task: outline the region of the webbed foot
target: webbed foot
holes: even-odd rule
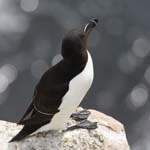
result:
[[[71,116],[72,118],[77,121],[86,120],[91,113],[91,112],[86,109],[83,110],[75,113],[74,112]]]
[[[84,120],[82,121],[77,124],[67,128],[67,132],[69,130],[80,129],[78,128],[87,129],[96,129],[97,127],[97,122],[91,122],[87,120]]]

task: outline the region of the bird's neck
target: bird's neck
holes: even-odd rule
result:
[[[86,50],[84,51],[83,51],[80,53],[74,54],[73,52],[68,58],[64,58],[64,60],[65,60],[72,65],[74,66],[78,65],[76,66],[81,65],[85,65],[87,61],[88,57],[88,51]]]

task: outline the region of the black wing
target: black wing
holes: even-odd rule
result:
[[[62,100],[62,98],[68,90],[69,88],[69,80],[74,76],[68,71],[70,70],[66,64],[64,64],[64,61],[61,61],[61,62],[51,68],[45,72],[45,73],[40,80],[35,89],[35,91],[33,96],[33,100],[32,102],[21,119],[18,123],[19,124],[27,125],[30,124],[34,124],[40,122],[41,122],[41,117],[40,119],[39,114],[41,114],[45,116],[45,118],[42,118],[47,121],[48,117],[49,118],[49,122],[51,117],[60,110],[58,110]]]

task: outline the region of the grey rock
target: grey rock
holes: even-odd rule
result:
[[[93,130],[79,129],[74,130],[70,131],[65,131],[61,132],[59,131],[50,131],[46,133],[40,133],[32,136],[28,136],[28,137],[18,142],[16,142],[8,143],[8,142],[15,134],[21,130],[22,126],[18,126],[14,123],[7,122],[3,121],[0,121],[0,149],[3,150],[128,150],[130,149],[127,140],[124,128],[122,124],[113,118],[102,113],[94,110],[89,110],[91,111],[91,115],[89,116],[88,120],[93,121],[97,121],[98,123],[98,128]],[[76,123],[74,120],[70,119],[68,123],[69,126],[73,125]]]

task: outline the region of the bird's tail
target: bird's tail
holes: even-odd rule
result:
[[[33,126],[24,126],[22,130],[14,137],[8,142],[10,143],[11,142],[20,141],[21,140],[35,131],[43,125],[35,125]]]
[[[33,103],[30,104],[30,105],[23,116],[17,124],[20,125],[18,124],[22,124],[22,122],[29,113],[32,112],[33,108]]]
[[[12,142],[18,141],[24,138],[26,136],[20,136],[22,135],[18,134],[10,140],[9,143]]]

